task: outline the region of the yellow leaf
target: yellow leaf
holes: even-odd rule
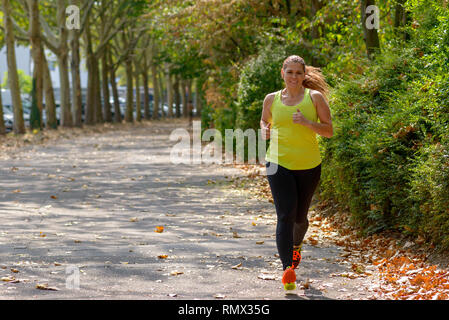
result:
[[[134,217],[130,219],[130,222],[137,222],[138,220],[138,218],[136,217]]]
[[[240,263],[236,265],[231,267],[233,269],[239,269],[242,265],[242,263]]]

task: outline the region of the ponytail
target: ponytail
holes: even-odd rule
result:
[[[326,82],[324,77],[321,72],[321,69],[316,67],[310,66],[306,66],[306,72],[305,79],[303,82],[303,86],[310,89],[319,91],[320,92],[327,98],[329,93],[328,85]]]

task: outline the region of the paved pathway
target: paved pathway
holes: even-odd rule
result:
[[[176,142],[169,139],[170,132],[179,127],[187,128],[187,122],[160,122],[137,125],[129,130],[112,131],[71,139],[63,139],[41,146],[28,146],[0,159],[0,279],[0,299],[343,299],[367,299],[367,293],[363,286],[367,279],[350,279],[331,275],[351,270],[339,257],[340,249],[332,244],[321,243],[317,246],[305,245],[303,261],[298,272],[298,287],[305,284],[308,289],[298,289],[295,295],[285,296],[280,284],[281,266],[276,255],[274,205],[268,202],[256,199],[249,194],[232,188],[229,179],[244,175],[242,171],[232,166],[210,165],[174,165],[170,163],[170,149]],[[156,226],[164,226],[163,233],[155,232]],[[77,289],[77,274],[79,274],[79,289]]]

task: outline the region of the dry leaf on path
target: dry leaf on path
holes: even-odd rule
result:
[[[156,226],[155,230],[154,231],[158,233],[162,233],[164,231],[164,227],[162,226]]]
[[[266,280],[276,280],[276,276],[272,274],[267,274],[261,273],[263,274],[259,274],[258,277],[259,279]]]
[[[231,268],[236,270],[240,268],[241,268],[242,264],[243,263],[239,263],[239,264],[232,266]]]
[[[59,291],[59,289],[55,287],[49,287],[48,284],[37,284],[36,287],[36,289],[43,290],[55,291]]]

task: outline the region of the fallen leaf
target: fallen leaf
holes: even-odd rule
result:
[[[183,274],[183,272],[179,271],[172,271],[170,274],[170,275],[175,276]]]
[[[226,296],[223,294],[217,294],[213,296],[215,297],[213,298],[220,299],[224,299]]]
[[[231,268],[237,270],[235,269],[239,269],[242,265],[242,263],[240,263],[236,265],[231,267]]]
[[[58,197],[54,195],[49,196],[53,199],[58,199]]]
[[[6,276],[8,277],[4,277],[0,278],[1,281],[7,282],[11,282],[16,280],[15,277],[11,276]]]
[[[11,267],[11,272],[15,273],[19,273],[19,270],[12,268]]]
[[[162,233],[164,231],[164,227],[162,226],[156,226],[155,231],[155,232],[160,233]]]
[[[134,217],[130,219],[130,222],[137,222],[138,220],[138,218],[136,217]]]
[[[314,246],[318,244],[318,240],[315,239],[311,237],[310,237],[307,239],[310,244]]]
[[[58,291],[59,291],[59,289],[55,287],[49,287],[48,284],[37,284],[36,287],[37,289],[41,290]]]
[[[259,279],[266,280],[276,280],[276,279],[275,275],[271,274],[267,274],[261,273],[263,274],[259,274],[258,277]]]
[[[233,238],[240,238],[242,237],[238,235],[237,232],[234,231],[233,234]]]
[[[260,245],[264,244],[264,241],[256,241],[257,246],[258,245]]]
[[[158,258],[161,259],[165,259],[169,256],[167,255],[158,255]]]

